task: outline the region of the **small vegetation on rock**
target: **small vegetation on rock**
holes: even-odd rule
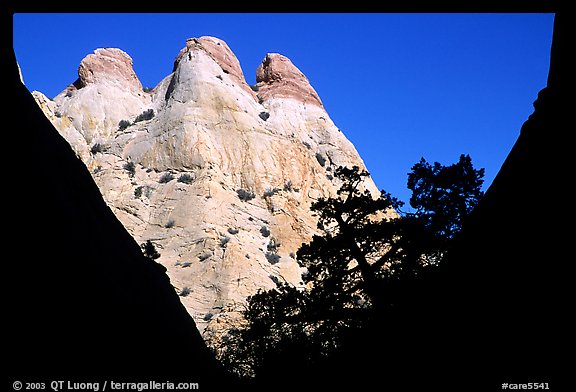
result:
[[[194,177],[187,173],[183,173],[185,174],[181,174],[178,178],[177,181],[181,183],[190,184],[194,181]]]
[[[142,186],[139,186],[135,188],[134,193],[134,197],[138,199],[139,198],[143,195],[148,198],[151,196],[153,190],[154,189],[146,185]]]
[[[136,168],[134,162],[130,161],[123,165],[123,169],[125,169],[128,173],[129,177],[134,177]]]
[[[271,252],[276,253],[278,249],[281,245],[275,238],[271,237],[269,242],[267,245],[267,250]]]
[[[267,252],[266,251],[265,256],[267,260],[270,264],[277,264],[280,260],[280,256],[277,254],[273,252]]]
[[[212,253],[208,252],[206,252],[204,253],[199,256],[198,257],[200,261],[204,261],[211,257],[212,255]]]
[[[253,191],[242,189],[241,188],[236,190],[238,197],[243,201],[247,201],[251,200],[255,198],[255,195]]]
[[[159,183],[163,184],[171,181],[175,178],[173,174],[169,172],[165,172],[159,179]]]
[[[262,226],[260,230],[260,232],[262,235],[262,236],[266,237],[270,236],[270,231],[267,226]]]
[[[188,287],[183,287],[179,294],[179,296],[184,297],[188,296],[191,292],[191,289]]]
[[[281,191],[280,188],[276,188],[276,187],[274,188],[268,188],[264,191],[263,195],[263,199],[264,198],[270,197],[277,193]]]
[[[91,147],[90,152],[92,155],[96,155],[98,153],[102,153],[106,151],[107,150],[106,146],[100,143],[96,143]]]
[[[146,242],[141,244],[141,248],[144,256],[151,260],[155,260],[159,258],[161,256],[159,252],[156,250],[155,246],[152,242],[151,240],[147,240]]]
[[[128,126],[132,125],[132,123],[130,121],[126,120],[121,120],[119,123],[119,128],[117,128],[121,131],[125,130]]]
[[[220,239],[220,246],[223,248],[225,248],[227,244],[230,240],[230,237],[226,236],[222,236]]]
[[[155,114],[153,110],[154,109],[149,109],[147,110],[146,110],[140,114],[135,118],[134,123],[145,121],[149,120],[153,118]]]

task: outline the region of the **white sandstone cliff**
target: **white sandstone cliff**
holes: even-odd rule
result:
[[[247,85],[237,59],[224,41],[211,37],[189,39],[176,58],[173,71],[152,90],[145,93],[132,68],[132,59],[120,49],[98,49],[80,63],[78,80],[52,100],[34,91],[37,102],[91,171],[106,201],[139,243],[151,240],[161,254],[158,261],[164,265],[183,302],[208,342],[239,320],[246,298],[258,290],[275,287],[271,277],[301,285],[301,271],[294,255],[302,243],[309,241],[316,230],[316,219],[310,211],[310,204],[318,198],[334,195],[338,185],[331,172],[339,165],[365,167],[355,148],[332,122],[306,77],[285,56],[268,53],[257,71],[257,85]],[[364,185],[376,195],[380,193],[370,179]]]

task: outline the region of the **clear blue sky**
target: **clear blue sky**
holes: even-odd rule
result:
[[[485,187],[490,184],[519,134],[521,125],[533,111],[532,103],[546,83],[553,26],[553,14],[15,14],[14,19],[14,47],[27,87],[53,97],[76,79],[79,61],[98,47],[118,47],[130,54],[134,61],[134,68],[144,86],[152,87],[171,72],[174,59],[187,38],[211,35],[225,40],[239,59],[248,83],[255,83],[255,70],[267,52],[276,52],[286,55],[309,79],[334,122],[355,145],[378,186],[407,202],[410,195],[406,187],[407,173],[421,157],[444,164],[455,163],[461,153],[470,154],[475,166],[486,168]]]

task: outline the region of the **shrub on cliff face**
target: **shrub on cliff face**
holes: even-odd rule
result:
[[[266,251],[265,256],[267,260],[270,264],[277,264],[280,260],[280,256],[277,254],[273,252],[267,252]]]
[[[153,188],[145,185],[143,186],[139,186],[135,188],[134,193],[134,197],[137,199],[141,198],[142,194],[143,195],[148,198],[150,198],[151,194],[152,194]]]
[[[161,256],[159,252],[156,250],[155,245],[150,241],[152,240],[147,240],[146,242],[141,244],[141,248],[144,256],[151,260],[155,260],[159,258]]]
[[[179,296],[184,297],[188,296],[191,292],[191,289],[189,287],[185,287],[180,291]]]
[[[222,236],[220,239],[220,246],[224,249],[230,240],[230,237],[226,236]]]
[[[136,165],[131,160],[123,165],[123,167],[128,173],[129,177],[134,177],[136,168]]]
[[[272,252],[275,253],[276,253],[278,249],[281,245],[275,238],[271,237],[269,242],[267,245],[267,250]]]
[[[167,183],[171,181],[175,178],[170,172],[166,172],[160,177],[159,182],[160,183],[162,184]]]
[[[211,257],[212,255],[212,253],[210,252],[205,252],[198,256],[199,261],[204,261]]]
[[[236,190],[238,197],[243,201],[247,201],[251,200],[255,198],[255,193],[251,191],[243,189],[242,190],[241,188]]]
[[[129,126],[133,124],[129,121],[125,120],[121,120],[119,123],[119,130],[122,131],[124,130]]]
[[[264,191],[263,196],[263,198],[266,198],[271,197],[277,193],[281,191],[281,190],[282,189],[274,187],[276,188],[268,188]]]
[[[100,143],[96,143],[91,147],[90,152],[92,155],[96,155],[97,153],[101,153],[106,152],[107,148],[106,146]]]
[[[262,236],[266,237],[270,236],[270,231],[267,226],[262,226],[260,230],[260,232],[262,235]]]
[[[152,108],[147,110],[137,116],[134,121],[135,123],[149,120],[153,118],[155,114]]]
[[[178,177],[177,181],[181,183],[190,184],[194,181],[194,177],[189,174],[185,173],[183,174],[182,174]]]

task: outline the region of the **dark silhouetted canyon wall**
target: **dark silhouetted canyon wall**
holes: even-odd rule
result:
[[[139,381],[155,380],[169,382],[171,376],[191,382],[198,382],[202,390],[224,385],[227,379],[201,338],[192,319],[181,304],[162,266],[143,257],[138,245],[126,231],[105,203],[88,170],[43,114],[28,91],[20,82],[14,53],[8,45],[2,45],[3,79],[7,82],[10,120],[2,124],[2,133],[6,135],[4,153],[6,171],[12,173],[9,192],[5,187],[5,215],[9,236],[3,240],[3,293],[5,327],[3,333],[6,342],[2,351],[8,365],[7,374],[22,381],[32,381],[42,376],[69,378],[73,376],[116,377],[138,376]],[[3,14],[3,22],[12,22]]]

